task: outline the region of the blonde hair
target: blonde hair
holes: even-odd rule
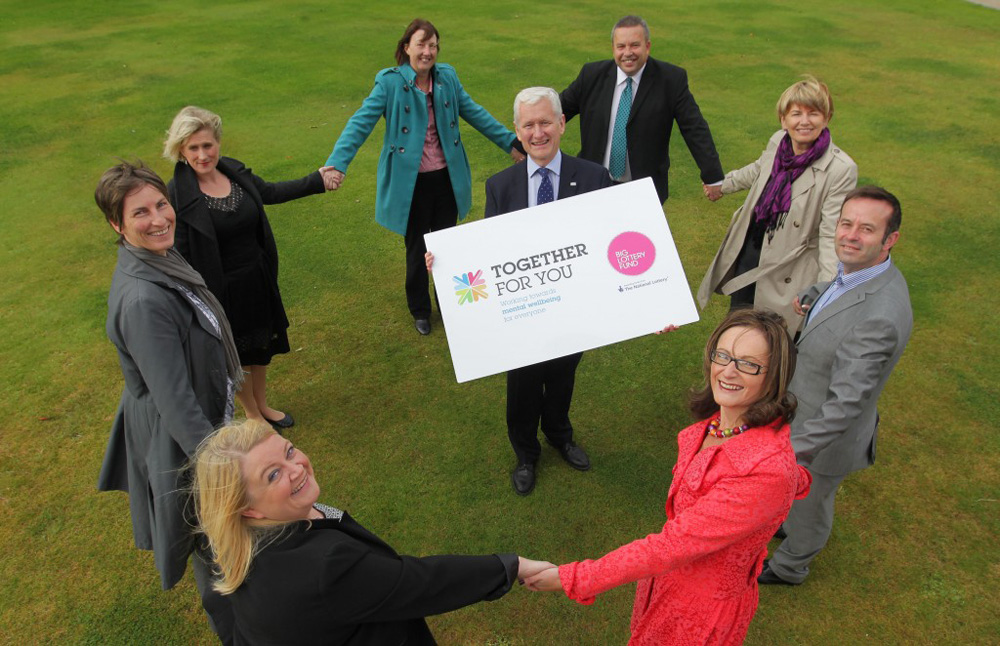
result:
[[[167,137],[164,143],[163,157],[176,163],[182,160],[181,149],[185,142],[193,135],[203,129],[210,129],[217,141],[221,141],[222,129],[222,121],[220,116],[208,110],[195,106],[186,106],[176,115],[167,133]]]
[[[232,593],[241,586],[247,576],[254,557],[277,537],[291,523],[276,521],[250,519],[242,514],[251,505],[241,466],[242,459],[256,446],[276,433],[268,424],[254,420],[247,420],[223,427],[201,442],[193,461],[192,498],[199,524],[199,529],[208,539],[216,566],[217,579],[213,584],[214,589],[224,595]]]
[[[784,91],[777,103],[777,114],[780,121],[789,111],[794,103],[815,109],[823,113],[827,120],[832,119],[834,108],[833,101],[827,85],[810,75],[805,75],[802,80],[795,83]]]

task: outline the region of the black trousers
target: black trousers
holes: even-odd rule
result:
[[[559,447],[573,439],[573,431],[569,417],[569,413],[575,380],[575,371],[582,358],[582,352],[513,370],[507,372],[507,422],[509,439],[520,463],[535,463],[541,454],[541,446],[537,438],[539,422],[543,433],[550,444]]]
[[[429,294],[429,279],[425,261],[426,248],[423,236],[427,233],[451,227],[456,224],[458,214],[457,207],[447,168],[423,173],[418,173],[413,195],[406,233],[404,240],[406,251],[406,273],[405,288],[408,307],[414,319],[428,319],[431,312],[431,302]]]

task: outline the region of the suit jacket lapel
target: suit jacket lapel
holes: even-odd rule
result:
[[[656,66],[651,64],[648,58],[642,75],[642,79],[636,90],[629,116],[629,125],[638,113],[647,96],[651,94],[659,82],[659,70]],[[615,79],[617,81],[617,71]]]
[[[800,335],[799,342],[803,339],[813,330],[832,317],[864,301],[868,295],[877,292],[892,280],[898,272],[894,265],[880,275],[853,289],[840,296],[832,303],[823,308],[814,318],[810,319]]]
[[[510,196],[510,202],[505,212],[512,212],[528,208],[529,204],[528,199],[528,191],[531,189],[528,181],[527,165],[522,166],[519,164],[514,166],[514,174],[511,186],[512,193]]]
[[[559,179],[559,190],[558,199],[574,196],[579,193],[579,187],[576,180],[577,170],[574,160],[563,153],[562,158],[561,173]]]
[[[612,60],[610,66],[598,79],[597,100],[598,111],[592,125],[589,130],[601,144],[596,149],[604,150],[608,142],[608,132],[611,120],[611,110],[617,77],[617,67]]]

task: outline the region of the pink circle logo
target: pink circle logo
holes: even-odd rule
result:
[[[613,239],[608,248],[608,259],[612,267],[620,273],[631,276],[641,275],[653,265],[656,253],[654,245],[648,237],[639,232],[629,231],[620,234]]]

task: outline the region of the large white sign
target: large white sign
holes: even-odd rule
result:
[[[652,333],[672,324],[678,326],[699,320],[685,275],[652,181],[648,178],[424,235],[427,249],[434,254],[433,274],[458,383]]]

